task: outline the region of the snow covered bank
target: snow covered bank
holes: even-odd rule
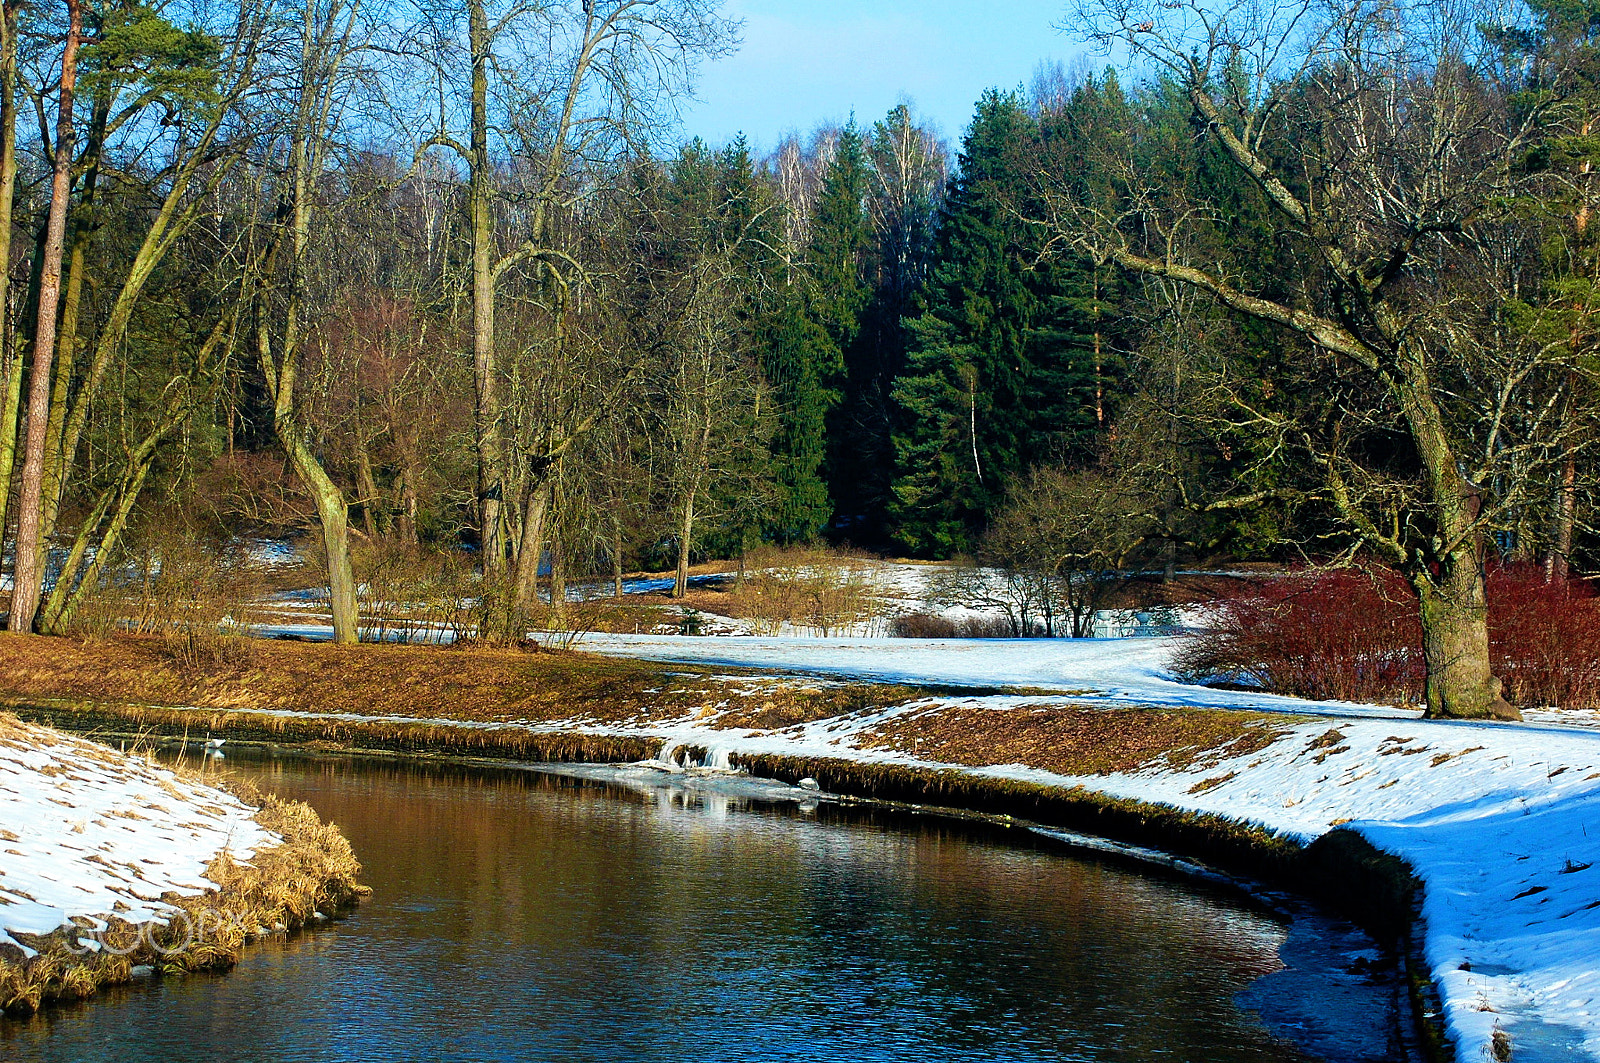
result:
[[[101,745],[0,714],[0,1010],[29,1012],[51,999],[86,997],[100,984],[124,982],[141,968],[227,966],[244,940],[301,921],[319,899],[336,900],[358,890],[347,845],[303,806],[266,801],[272,815],[198,779]],[[270,882],[274,865],[291,856],[302,862],[303,883]]]
[[[1416,712],[1207,689],[1177,683],[1164,673],[1169,640],[1053,640],[713,639],[596,635],[584,641],[587,650],[652,659],[779,669],[907,682],[1033,687],[1063,696],[1002,695],[949,699],[773,732],[737,733],[690,724],[669,729],[668,740],[736,752],[828,757],[940,767],[1145,801],[1242,820],[1307,842],[1341,825],[1409,862],[1423,882],[1427,961],[1444,1002],[1447,1025],[1463,1060],[1493,1060],[1497,1031],[1519,1060],[1600,1058],[1600,827],[1591,837],[1587,827],[1600,822],[1600,732],[1551,722],[1553,713],[1525,725],[1423,721]],[[915,747],[885,748],[873,738],[887,721],[916,714],[936,719],[940,704],[1005,713],[1038,712],[1056,703],[1246,709],[1322,718],[1277,724],[1281,736],[1265,748],[1236,756],[1201,757],[1181,767],[1162,761],[1132,772],[1084,776],[1053,773],[1033,764],[945,763]]]

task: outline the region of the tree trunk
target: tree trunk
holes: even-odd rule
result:
[[[488,66],[491,42],[484,0],[469,0],[469,34],[472,57],[470,121],[470,167],[467,201],[471,237],[475,414],[482,557],[486,575],[500,573],[504,568],[506,547],[503,533],[504,475],[495,333],[495,289],[491,170],[488,143]]]
[[[20,346],[7,341],[11,338],[0,329],[0,343],[5,347],[0,352],[0,382],[5,387],[0,397],[0,546],[4,543],[11,482],[14,469],[23,377],[23,362]]]
[[[45,559],[42,532],[42,496],[52,365],[54,359],[63,252],[72,177],[75,136],[72,115],[78,56],[83,26],[82,0],[67,0],[69,26],[63,51],[49,213],[47,218],[27,411],[28,421],[19,501],[12,602],[7,628],[13,632],[31,632],[42,592]]]
[[[1430,717],[1520,719],[1520,714],[1503,700],[1501,682],[1492,675],[1488,638],[1484,535],[1478,525],[1483,493],[1462,476],[1445,427],[1444,414],[1433,397],[1430,376],[1420,357],[1402,347],[1396,391],[1424,469],[1437,547],[1431,564],[1412,561],[1408,575],[1418,594],[1424,646],[1426,715]]]
[[[1500,681],[1491,675],[1487,621],[1487,606],[1481,551],[1477,557],[1465,556],[1442,567],[1437,576],[1422,574],[1412,579],[1420,600],[1426,680],[1425,687],[1426,715],[1430,717],[1520,719],[1520,714],[1502,699]]]
[[[623,543],[622,530],[620,514],[613,510],[612,519],[611,559],[613,590],[613,597],[617,600],[622,600],[624,596],[623,575],[623,559],[622,555]]]
[[[103,90],[97,93],[82,160],[78,164],[84,168],[82,188],[74,213],[73,232],[64,253],[67,264],[56,347],[56,370],[46,434],[46,462],[43,478],[43,536],[52,536],[67,485],[69,457],[63,448],[72,395],[72,377],[79,344],[80,311],[87,267],[87,252],[93,233],[93,223],[101,153],[110,106],[110,95]],[[89,401],[86,393],[79,401]]]
[[[403,542],[413,546],[418,543],[417,517],[418,513],[418,503],[415,483],[417,475],[410,461],[400,471],[397,484],[397,516],[396,525],[398,538]]]
[[[688,584],[693,527],[695,512],[695,497],[698,490],[691,490],[685,493],[681,514],[678,555],[673,597],[681,599],[686,596]]]
[[[368,443],[364,436],[358,435],[357,448],[357,464],[358,486],[361,496],[363,526],[369,538],[375,538],[381,534],[386,536],[390,530],[389,515],[383,504],[383,495],[378,489],[372,465]]]
[[[5,387],[0,396],[0,543],[3,543],[18,431],[23,373],[22,349],[6,326],[9,316],[9,286],[13,211],[16,180],[16,85],[17,79],[16,2],[0,4],[0,382]]]
[[[567,601],[567,565],[565,555],[557,538],[552,534],[549,547],[551,562],[550,585],[550,606],[552,620],[559,626],[565,617]]]
[[[1552,546],[1546,561],[1545,569],[1547,582],[1565,582],[1569,576],[1569,560],[1572,549],[1576,507],[1576,458],[1569,453],[1563,466],[1562,481],[1558,491],[1557,514]]]
[[[538,574],[543,552],[544,529],[551,496],[551,483],[546,479],[538,483],[528,494],[523,524],[522,546],[517,555],[514,573],[514,602],[520,615],[527,615],[538,602]]]

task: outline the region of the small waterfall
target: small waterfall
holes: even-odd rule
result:
[[[732,750],[721,746],[706,748],[668,740],[653,760],[647,763],[665,770],[679,772],[722,773],[742,773],[742,769],[735,768],[731,760]]]

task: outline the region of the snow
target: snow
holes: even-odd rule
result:
[[[223,791],[194,782],[174,772],[106,747],[36,726],[0,721],[0,942],[28,951],[12,934],[46,935],[81,917],[97,928],[111,915],[133,923],[164,922],[175,909],[160,899],[165,892],[194,897],[215,886],[203,877],[206,868],[223,850],[242,861],[279,840],[253,822],[254,810]]]
[[[1165,639],[940,639],[745,637],[731,639],[662,635],[588,634],[578,644],[585,651],[654,660],[787,670],[877,681],[988,688],[1024,687],[1072,694],[1074,701],[1093,704],[1255,709],[1260,711],[1412,719],[1419,712],[1386,706],[1311,701],[1277,695],[1220,690],[1176,682],[1165,672],[1172,641]]]

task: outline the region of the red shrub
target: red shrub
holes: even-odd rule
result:
[[[1175,671],[1189,679],[1242,681],[1275,692],[1311,698],[1413,704],[1421,700],[1424,672],[1416,597],[1403,578],[1391,569],[1306,570],[1260,583],[1253,595],[1216,602],[1209,627],[1189,637],[1175,658]],[[1507,700],[1522,706],[1590,707],[1600,703],[1600,602],[1583,582],[1547,583],[1537,566],[1512,566],[1491,570],[1489,583],[1491,652],[1495,674],[1504,681]]]
[[[1422,694],[1421,636],[1414,595],[1401,577],[1387,569],[1354,570],[1306,570],[1261,582],[1254,595],[1217,601],[1208,627],[1188,638],[1175,659],[1175,671],[1188,678],[1241,680],[1274,692],[1316,699],[1415,702]]]
[[[1522,565],[1495,569],[1489,573],[1490,635],[1495,674],[1505,683],[1505,698],[1520,706],[1593,707],[1600,703],[1600,604],[1588,582],[1577,580],[1547,582],[1540,566]]]

